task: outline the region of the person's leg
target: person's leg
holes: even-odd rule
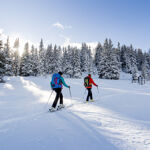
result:
[[[60,94],[60,104],[63,104],[63,95],[61,91]]]
[[[61,91],[60,88],[57,88],[56,90],[55,88],[56,96],[52,106],[53,107],[55,108],[57,104],[58,100],[60,96]]]
[[[92,89],[90,87],[89,91],[89,95],[91,100],[93,100]]]
[[[86,101],[89,101],[90,92],[89,88],[87,88],[88,92],[87,98]]]

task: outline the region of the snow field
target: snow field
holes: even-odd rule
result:
[[[146,85],[131,84],[130,80],[104,80],[94,79],[99,86],[99,94],[95,87],[93,87],[93,94],[95,102],[83,103],[86,97],[87,91],[84,95],[85,90],[82,79],[66,79],[66,83],[71,86],[72,98],[70,97],[68,88],[63,87],[64,103],[68,108],[54,113],[49,113],[48,109],[51,105],[55,97],[55,93],[53,93],[48,105],[47,104],[51,91],[49,85],[50,77],[45,78],[43,77],[30,77],[26,78],[22,77],[10,77],[5,84],[0,84],[0,150],[34,150],[32,149],[40,150],[45,150],[49,149],[56,150],[71,150],[69,149],[77,150],[100,150],[98,149],[107,150],[150,150],[150,108],[149,110],[150,102],[150,86],[148,82]]]

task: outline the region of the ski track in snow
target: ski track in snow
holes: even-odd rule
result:
[[[102,81],[101,85],[104,82],[104,87],[100,87],[100,93],[94,103],[83,103],[81,97],[81,93],[85,92],[81,88],[81,92],[76,91],[75,96],[71,99],[70,99],[66,89],[64,89],[64,95],[68,96],[64,97],[64,103],[69,107],[57,112],[51,113],[47,112],[48,108],[46,103],[51,91],[47,88],[43,87],[47,84],[48,79],[40,80],[45,84],[36,83],[37,80],[33,81],[30,79],[21,77],[19,78],[10,80],[9,83],[5,84],[1,87],[3,95],[9,91],[11,96],[15,96],[13,90],[18,90],[18,98],[21,97],[22,87],[24,90],[24,95],[25,99],[21,100],[21,102],[15,98],[12,99],[16,101],[14,105],[10,98],[7,102],[12,104],[12,107],[8,105],[12,112],[8,112],[8,113],[0,111],[3,115],[7,115],[0,118],[0,149],[4,150],[8,150],[13,147],[17,150],[22,149],[22,150],[27,149],[46,150],[49,146],[53,149],[59,150],[59,149],[63,150],[76,149],[80,150],[89,149],[97,150],[101,148],[104,150],[113,150],[117,149],[122,150],[150,150],[150,121],[140,120],[131,118],[118,112],[108,108],[105,108],[105,100],[112,99],[116,97],[120,97],[121,99],[127,95],[130,94],[149,96],[150,94],[140,89],[136,90],[136,87],[132,89],[133,90],[124,87],[120,89],[118,83],[112,87],[109,81]],[[77,90],[78,86],[82,86],[82,83],[69,80],[67,81],[70,82],[72,88],[76,86],[73,90]],[[0,101],[0,105],[7,108],[7,103]],[[6,144],[8,139],[9,143],[14,143],[14,145],[12,146]],[[21,134],[23,136],[22,140],[18,140]],[[55,95],[54,93],[51,98],[54,99]],[[31,132],[31,136],[26,134]],[[148,91],[150,87],[146,87]],[[51,100],[49,106],[53,102]],[[13,139],[15,136],[17,140]],[[36,129],[37,133],[33,130]],[[14,81],[17,84],[13,84]],[[4,91],[7,89],[8,91]],[[29,131],[26,129],[30,129]],[[23,109],[18,108],[20,107]],[[2,135],[4,138],[3,140]]]
[[[139,150],[143,149],[147,150],[150,149],[150,130],[145,127],[144,126],[134,122],[135,121],[130,120],[130,122],[128,119],[121,117],[118,115],[114,113],[99,107],[97,108],[96,108],[90,105],[83,107],[82,105],[82,110],[76,107],[74,113],[86,120],[88,120],[87,123],[90,123],[94,127],[96,127],[99,132],[111,138],[110,140],[119,148],[120,147],[123,149],[139,149]]]

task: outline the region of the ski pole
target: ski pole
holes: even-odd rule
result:
[[[99,95],[99,89],[97,85],[97,90]]]
[[[86,89],[85,89],[82,99],[84,99],[84,96],[86,92]]]
[[[53,92],[53,89],[52,92],[51,92],[47,102],[44,108],[44,110],[47,105],[48,105]]]
[[[72,99],[72,96],[70,88],[69,89],[70,96]]]
[[[100,100],[101,98],[101,97],[99,93],[100,93],[99,90],[98,86],[97,85],[98,96]]]
[[[69,86],[69,91],[71,99],[71,105],[73,105],[72,98],[71,90]]]

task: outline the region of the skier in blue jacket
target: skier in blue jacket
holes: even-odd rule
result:
[[[56,92],[56,96],[51,108],[50,107],[50,111],[55,111],[56,106],[59,98],[60,98],[60,106],[59,104],[58,109],[64,108],[63,101],[63,96],[62,91],[63,85],[68,88],[70,88],[70,86],[68,86],[65,82],[63,76],[62,78],[63,73],[62,72],[58,72],[58,73],[53,74],[51,84],[51,88]]]

